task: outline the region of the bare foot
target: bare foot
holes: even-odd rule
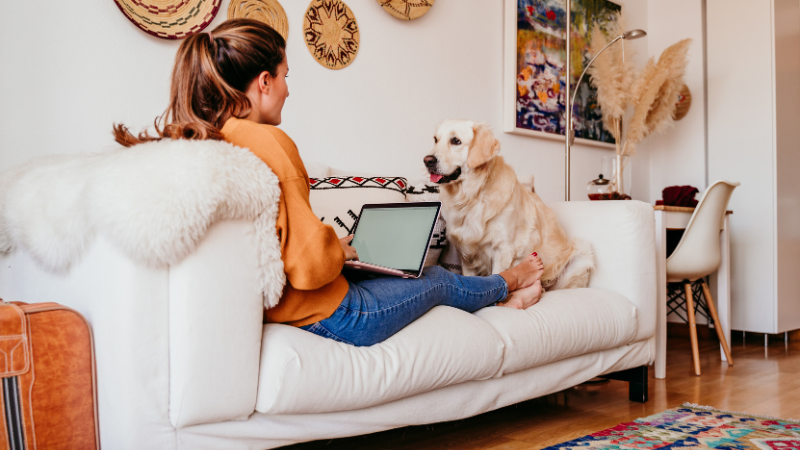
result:
[[[498,303],[498,306],[506,307],[523,310],[535,305],[541,298],[542,290],[541,281],[537,280],[534,284],[526,288],[520,289],[510,293],[507,297],[505,301]]]
[[[508,287],[508,291],[512,292],[532,286],[537,281],[541,278],[543,271],[543,264],[541,260],[538,256],[529,255],[519,264],[499,274],[506,280]]]

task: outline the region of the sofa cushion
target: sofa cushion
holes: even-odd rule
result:
[[[481,309],[475,314],[497,330],[505,344],[504,362],[496,377],[591,352],[613,348],[632,342],[637,332],[637,321],[636,308],[625,297],[610,291],[594,288],[547,291],[538,303],[524,311],[498,307]]]
[[[503,342],[491,325],[471,314],[447,306],[438,306],[384,342],[368,347],[355,347],[318,336],[300,329],[280,324],[269,324],[264,326],[261,362],[256,410],[261,413],[278,414],[320,413],[358,409],[380,404],[461,382],[491,378],[500,370],[503,354]]]
[[[601,201],[559,202],[546,204],[556,213],[559,222],[569,237],[583,239],[592,243],[595,259],[595,268],[590,278],[589,287],[610,290],[621,294],[637,308],[637,333],[634,341],[645,340],[655,335],[659,286],[656,267],[655,218],[651,204],[633,200],[629,201]]]

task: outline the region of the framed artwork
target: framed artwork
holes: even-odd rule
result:
[[[504,24],[504,131],[509,133],[563,140],[566,126],[565,71],[566,52],[565,45],[566,0],[505,0]],[[589,51],[592,31],[596,22],[604,32],[621,10],[621,6],[608,0],[572,0],[572,45],[570,82],[573,89],[579,77],[592,57]],[[572,113],[577,143],[610,148],[614,148],[614,138],[603,128],[600,109],[596,99],[596,90],[591,86],[587,75],[581,84]]]

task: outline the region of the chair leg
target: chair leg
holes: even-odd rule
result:
[[[698,340],[697,335],[695,313],[695,306],[690,282],[686,279],[684,286],[687,304],[687,315],[689,322],[691,343],[695,373],[698,377],[701,375],[699,356]]]
[[[720,341],[728,362],[728,365],[733,366],[733,362],[730,351],[723,332],[722,328],[710,290],[704,280],[701,280],[703,291],[709,311],[714,321],[716,333]]]

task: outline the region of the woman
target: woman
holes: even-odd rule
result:
[[[290,324],[322,336],[353,345],[366,346],[383,341],[437,305],[447,305],[471,312],[491,304],[524,309],[537,302],[541,292],[542,263],[535,254],[523,263],[500,274],[487,277],[466,277],[453,274],[437,266],[427,268],[419,279],[384,277],[365,280],[348,280],[342,273],[344,260],[359,258],[351,243],[352,235],[339,240],[331,227],[323,224],[312,211],[309,202],[309,179],[294,142],[278,128],[284,103],[289,94],[286,81],[289,71],[284,39],[270,27],[254,20],[234,19],[225,22],[210,33],[199,33],[186,38],[179,48],[173,72],[169,107],[154,123],[159,136],[153,137],[144,132],[134,137],[123,124],[114,125],[115,140],[125,146],[161,139],[218,139],[249,149],[269,166],[280,180],[282,194],[276,226],[288,281],[279,305],[264,312],[266,322]]]

